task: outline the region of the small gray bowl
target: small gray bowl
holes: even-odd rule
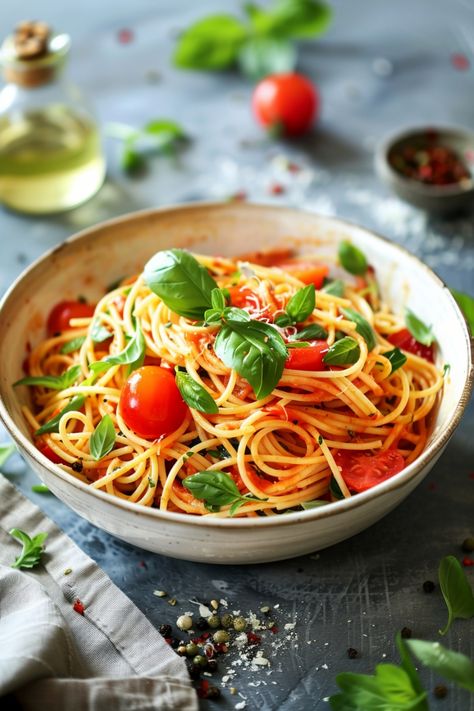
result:
[[[393,135],[383,142],[376,151],[375,166],[378,175],[401,199],[419,208],[439,215],[443,215],[472,210],[474,206],[474,133],[464,128],[437,126],[424,126],[411,128]],[[422,149],[432,138],[435,134],[437,144],[450,148],[460,157],[472,177],[463,184],[457,183],[443,186],[431,185],[406,176],[393,165],[393,157],[407,146],[414,146]]]

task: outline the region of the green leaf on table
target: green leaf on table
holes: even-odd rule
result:
[[[342,241],[339,246],[338,251],[339,262],[346,271],[355,275],[363,275],[367,271],[368,265],[366,258],[363,252],[349,241]]]
[[[297,52],[293,43],[290,41],[281,37],[256,36],[248,39],[242,46],[238,54],[238,64],[243,73],[254,80],[258,80],[270,74],[286,73],[294,70],[297,62]]]
[[[391,365],[391,373],[393,373],[407,362],[407,357],[397,347],[392,350],[381,354],[390,361]]]
[[[116,433],[113,421],[110,415],[106,414],[101,420],[95,429],[90,438],[89,446],[92,457],[97,461],[101,459],[112,451],[114,447],[116,439]]]
[[[360,356],[360,348],[356,340],[350,337],[345,336],[333,344],[323,358],[323,362],[328,365],[348,365],[356,363]]]
[[[21,379],[15,382],[14,386],[26,385],[29,386],[40,386],[55,390],[63,390],[72,386],[78,379],[81,373],[81,365],[75,365],[70,368],[59,376],[50,376],[46,375],[40,376],[29,376]]]
[[[410,309],[406,308],[405,311],[405,324],[412,336],[420,343],[427,346],[431,345],[435,339],[431,326],[426,326]]]
[[[253,3],[247,3],[244,7],[254,29],[258,34],[271,35],[299,39],[307,38],[319,35],[325,32],[329,26],[332,18],[332,11],[330,6],[317,0],[277,0],[268,7],[263,8]]]
[[[290,343],[294,341],[305,340],[324,340],[328,337],[328,333],[323,327],[318,324],[311,324],[294,334],[289,337]]]
[[[31,486],[31,491],[35,493],[42,493],[40,494],[52,493],[48,487],[46,485],[42,484],[39,484]]]
[[[369,675],[350,673],[342,673],[336,676],[336,682],[343,693],[330,697],[329,701],[332,709],[339,711],[406,711],[410,710],[427,711],[426,692],[419,693],[413,687],[410,677],[403,668],[390,664],[379,664],[375,670],[375,675]]]
[[[81,410],[82,407],[85,401],[85,396],[81,395],[78,395],[73,397],[65,407],[56,415],[51,419],[42,425],[35,433],[35,435],[39,435],[47,433],[58,432],[59,430],[59,424],[62,416],[68,412]]]
[[[401,665],[409,677],[413,688],[420,694],[422,694],[424,690],[421,683],[416,669],[411,658],[406,642],[402,637],[399,631],[396,636],[396,645],[401,658]]]
[[[15,445],[11,443],[2,443],[0,446],[0,469],[14,453],[16,449]]]
[[[367,344],[368,350],[370,351],[376,346],[376,339],[374,330],[365,318],[356,311],[349,308],[340,308],[341,312],[348,320],[353,321],[356,325],[356,331],[363,337]]]
[[[195,474],[185,478],[182,482],[185,487],[192,493],[195,498],[203,501],[206,507],[213,511],[219,511],[221,506],[231,505],[230,516],[234,515],[238,507],[247,501],[261,501],[261,499],[248,495],[241,495],[236,483],[228,473],[220,471],[207,470]]]
[[[144,275],[147,286],[175,313],[193,320],[202,320],[206,310],[212,308],[212,293],[214,289],[218,288],[217,284],[204,267],[189,253],[180,249],[162,250],[154,255],[145,266]]]
[[[336,279],[328,282],[322,287],[321,291],[327,294],[340,297],[344,297],[345,286],[344,282],[340,279]]]
[[[61,348],[60,351],[61,354],[68,354],[79,350],[82,346],[86,339],[86,336],[78,336],[64,343]]]
[[[468,619],[474,616],[474,594],[465,573],[457,559],[453,556],[446,556],[441,561],[438,572],[439,582],[440,586],[448,611],[448,620],[444,629],[439,631],[441,635],[445,635],[454,620],[458,618]]]
[[[413,655],[424,665],[435,671],[436,673],[470,691],[474,693],[474,663],[466,656],[462,654],[448,649],[438,642],[431,642],[413,639],[407,640],[406,644]]]
[[[219,409],[215,401],[208,391],[189,374],[185,371],[179,369],[179,367],[176,367],[176,384],[184,401],[191,407],[201,412],[209,414],[217,414]]]
[[[229,68],[235,64],[240,49],[249,34],[246,26],[237,19],[227,14],[218,14],[209,16],[194,23],[180,35],[173,57],[174,64],[181,68],[209,70],[217,70]]]
[[[450,290],[455,299],[457,303],[464,315],[469,326],[472,336],[474,336],[474,298],[467,294],[456,290],[451,288]]]
[[[92,341],[95,343],[101,343],[111,338],[113,334],[104,326],[101,324],[100,319],[96,317],[92,324],[90,333]]]
[[[263,398],[270,394],[276,386],[281,378],[287,357],[287,351],[284,341],[276,329],[271,325],[258,321],[240,321],[232,319],[225,322],[217,335],[214,345],[214,349],[217,355],[228,367],[236,370],[239,375],[247,380],[254,390],[257,399]]]
[[[21,543],[23,547],[21,553],[15,560],[11,567],[20,569],[21,568],[32,568],[39,563],[44,549],[44,542],[47,537],[48,533],[39,533],[32,538],[25,532],[17,528],[12,528],[9,533],[10,535]]]

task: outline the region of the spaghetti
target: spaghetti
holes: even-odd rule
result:
[[[200,307],[202,318],[179,315],[197,307],[198,297],[187,307],[174,277],[167,285],[163,259],[150,277],[150,270],[126,280],[106,293],[89,316],[72,317],[67,329],[50,335],[27,356],[28,377],[18,383],[32,386],[33,406],[22,408],[41,451],[68,472],[97,489],[138,504],[176,512],[217,517],[270,515],[319,505],[363,491],[397,473],[418,457],[426,445],[430,418],[443,385],[443,375],[432,362],[432,348],[417,342],[406,329],[403,318],[392,313],[380,297],[371,267],[362,274],[329,281],[328,267],[306,257],[304,263],[286,252],[253,255],[253,260],[192,256],[177,249],[157,254],[157,258],[184,255],[198,266],[201,294],[207,290],[205,272],[216,285],[211,300]],[[177,419],[172,429],[154,437],[133,425],[134,386],[143,375],[166,370],[174,379],[176,366],[194,394],[202,394],[203,407],[181,387],[174,397],[157,400],[164,423]],[[206,496],[207,488],[193,488],[189,482],[206,472],[205,482],[223,481],[239,505],[230,506],[231,498]],[[111,444],[94,453],[91,440],[106,415],[111,429]],[[196,288],[191,279],[183,279],[182,289]],[[255,385],[255,367],[263,384]],[[70,372],[74,382],[59,380]],[[394,348],[402,333],[406,341]],[[149,401],[153,390],[144,388]]]

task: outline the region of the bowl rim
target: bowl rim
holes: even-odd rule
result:
[[[424,132],[431,130],[444,134],[450,133],[469,140],[474,150],[474,132],[467,128],[459,125],[441,124],[416,124],[391,133],[382,140],[378,145],[375,152],[375,165],[378,173],[386,182],[389,178],[398,182],[402,186],[420,197],[443,199],[458,197],[471,197],[474,192],[474,165],[468,164],[467,166],[471,174],[473,184],[469,187],[464,189],[457,184],[442,186],[430,185],[405,176],[394,168],[389,160],[389,153],[397,143]]]
[[[251,202],[239,203],[239,209],[246,211],[272,210],[296,216],[304,214],[319,219],[336,227],[345,227],[352,230],[365,232],[371,237],[388,244],[425,271],[435,284],[446,292],[454,307],[465,336],[466,344],[467,374],[463,389],[452,418],[441,430],[417,459],[392,478],[364,492],[343,500],[332,502],[327,506],[265,518],[222,518],[191,515],[142,506],[111,495],[101,490],[92,488],[47,459],[20,430],[9,413],[0,395],[0,418],[20,450],[24,449],[40,469],[46,469],[48,473],[116,508],[152,519],[213,529],[224,527],[237,529],[268,528],[311,522],[356,509],[388,493],[404,487],[419,475],[430,460],[439,456],[457,427],[468,403],[474,386],[474,337],[470,337],[469,328],[465,318],[448,287],[433,270],[409,250],[372,230],[345,219],[330,217],[299,208]],[[118,224],[163,213],[221,210],[225,210],[226,205],[235,209],[237,204],[218,201],[198,201],[143,209],[100,222],[75,233],[34,260],[13,282],[0,300],[0,312],[22,282],[44,262],[70,245],[92,236],[99,229],[112,227]]]

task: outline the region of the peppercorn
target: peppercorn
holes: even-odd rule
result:
[[[210,601],[210,606],[215,610],[217,610],[219,606],[219,602],[216,600],[214,599]]]
[[[435,587],[434,581],[428,580],[423,583],[423,591],[426,593],[430,593],[434,591]]]
[[[186,649],[186,645],[184,644],[180,644],[177,648],[177,650],[176,650],[179,655],[183,656],[187,654]]]
[[[227,643],[230,639],[229,633],[225,630],[219,630],[213,634],[213,641],[218,644]]]
[[[191,642],[187,644],[186,645],[186,652],[187,656],[193,657],[198,654],[199,650],[198,646],[195,643]]]
[[[167,638],[171,637],[172,631],[172,627],[168,624],[161,624],[159,628],[159,632],[163,637]]]
[[[347,654],[350,659],[354,659],[358,657],[359,655],[358,651],[354,648],[350,647],[347,651]]]
[[[75,472],[80,473],[83,471],[83,463],[81,459],[72,462],[71,467]]]
[[[233,626],[236,632],[241,632],[245,630],[247,626],[247,622],[245,618],[241,616],[237,616],[233,621]]]
[[[206,619],[202,617],[201,617],[196,621],[195,626],[199,631],[203,631],[207,629],[208,627],[208,623]]]
[[[219,627],[220,625],[220,617],[214,614],[207,618],[207,623],[209,627],[215,629]]]
[[[208,661],[206,657],[202,655],[198,654],[196,654],[193,658],[193,665],[197,666],[198,667],[203,668],[207,667]]]
[[[220,620],[221,626],[225,629],[232,627],[234,619],[232,614],[228,613],[227,613],[222,616],[221,616]]]
[[[188,666],[188,672],[191,679],[196,680],[200,678],[201,670],[201,668],[197,666],[193,665],[192,664],[189,668]]]
[[[207,665],[207,669],[210,673],[214,673],[217,671],[218,667],[217,661],[213,659],[209,659]]]
[[[434,689],[434,696],[439,699],[445,698],[448,692],[448,690],[446,686],[442,684],[438,684]]]
[[[474,552],[474,537],[468,537],[463,541],[462,545],[462,549],[463,551],[468,553],[470,552]]]
[[[193,625],[193,621],[191,616],[189,615],[182,615],[180,616],[179,616],[176,622],[177,627],[181,630],[186,631],[191,629]]]
[[[407,627],[403,627],[401,631],[401,637],[405,639],[408,639],[412,637],[412,631],[411,629]]]
[[[221,694],[220,690],[216,687],[212,686],[209,686],[207,690],[206,698],[209,699],[216,699],[220,698]]]

